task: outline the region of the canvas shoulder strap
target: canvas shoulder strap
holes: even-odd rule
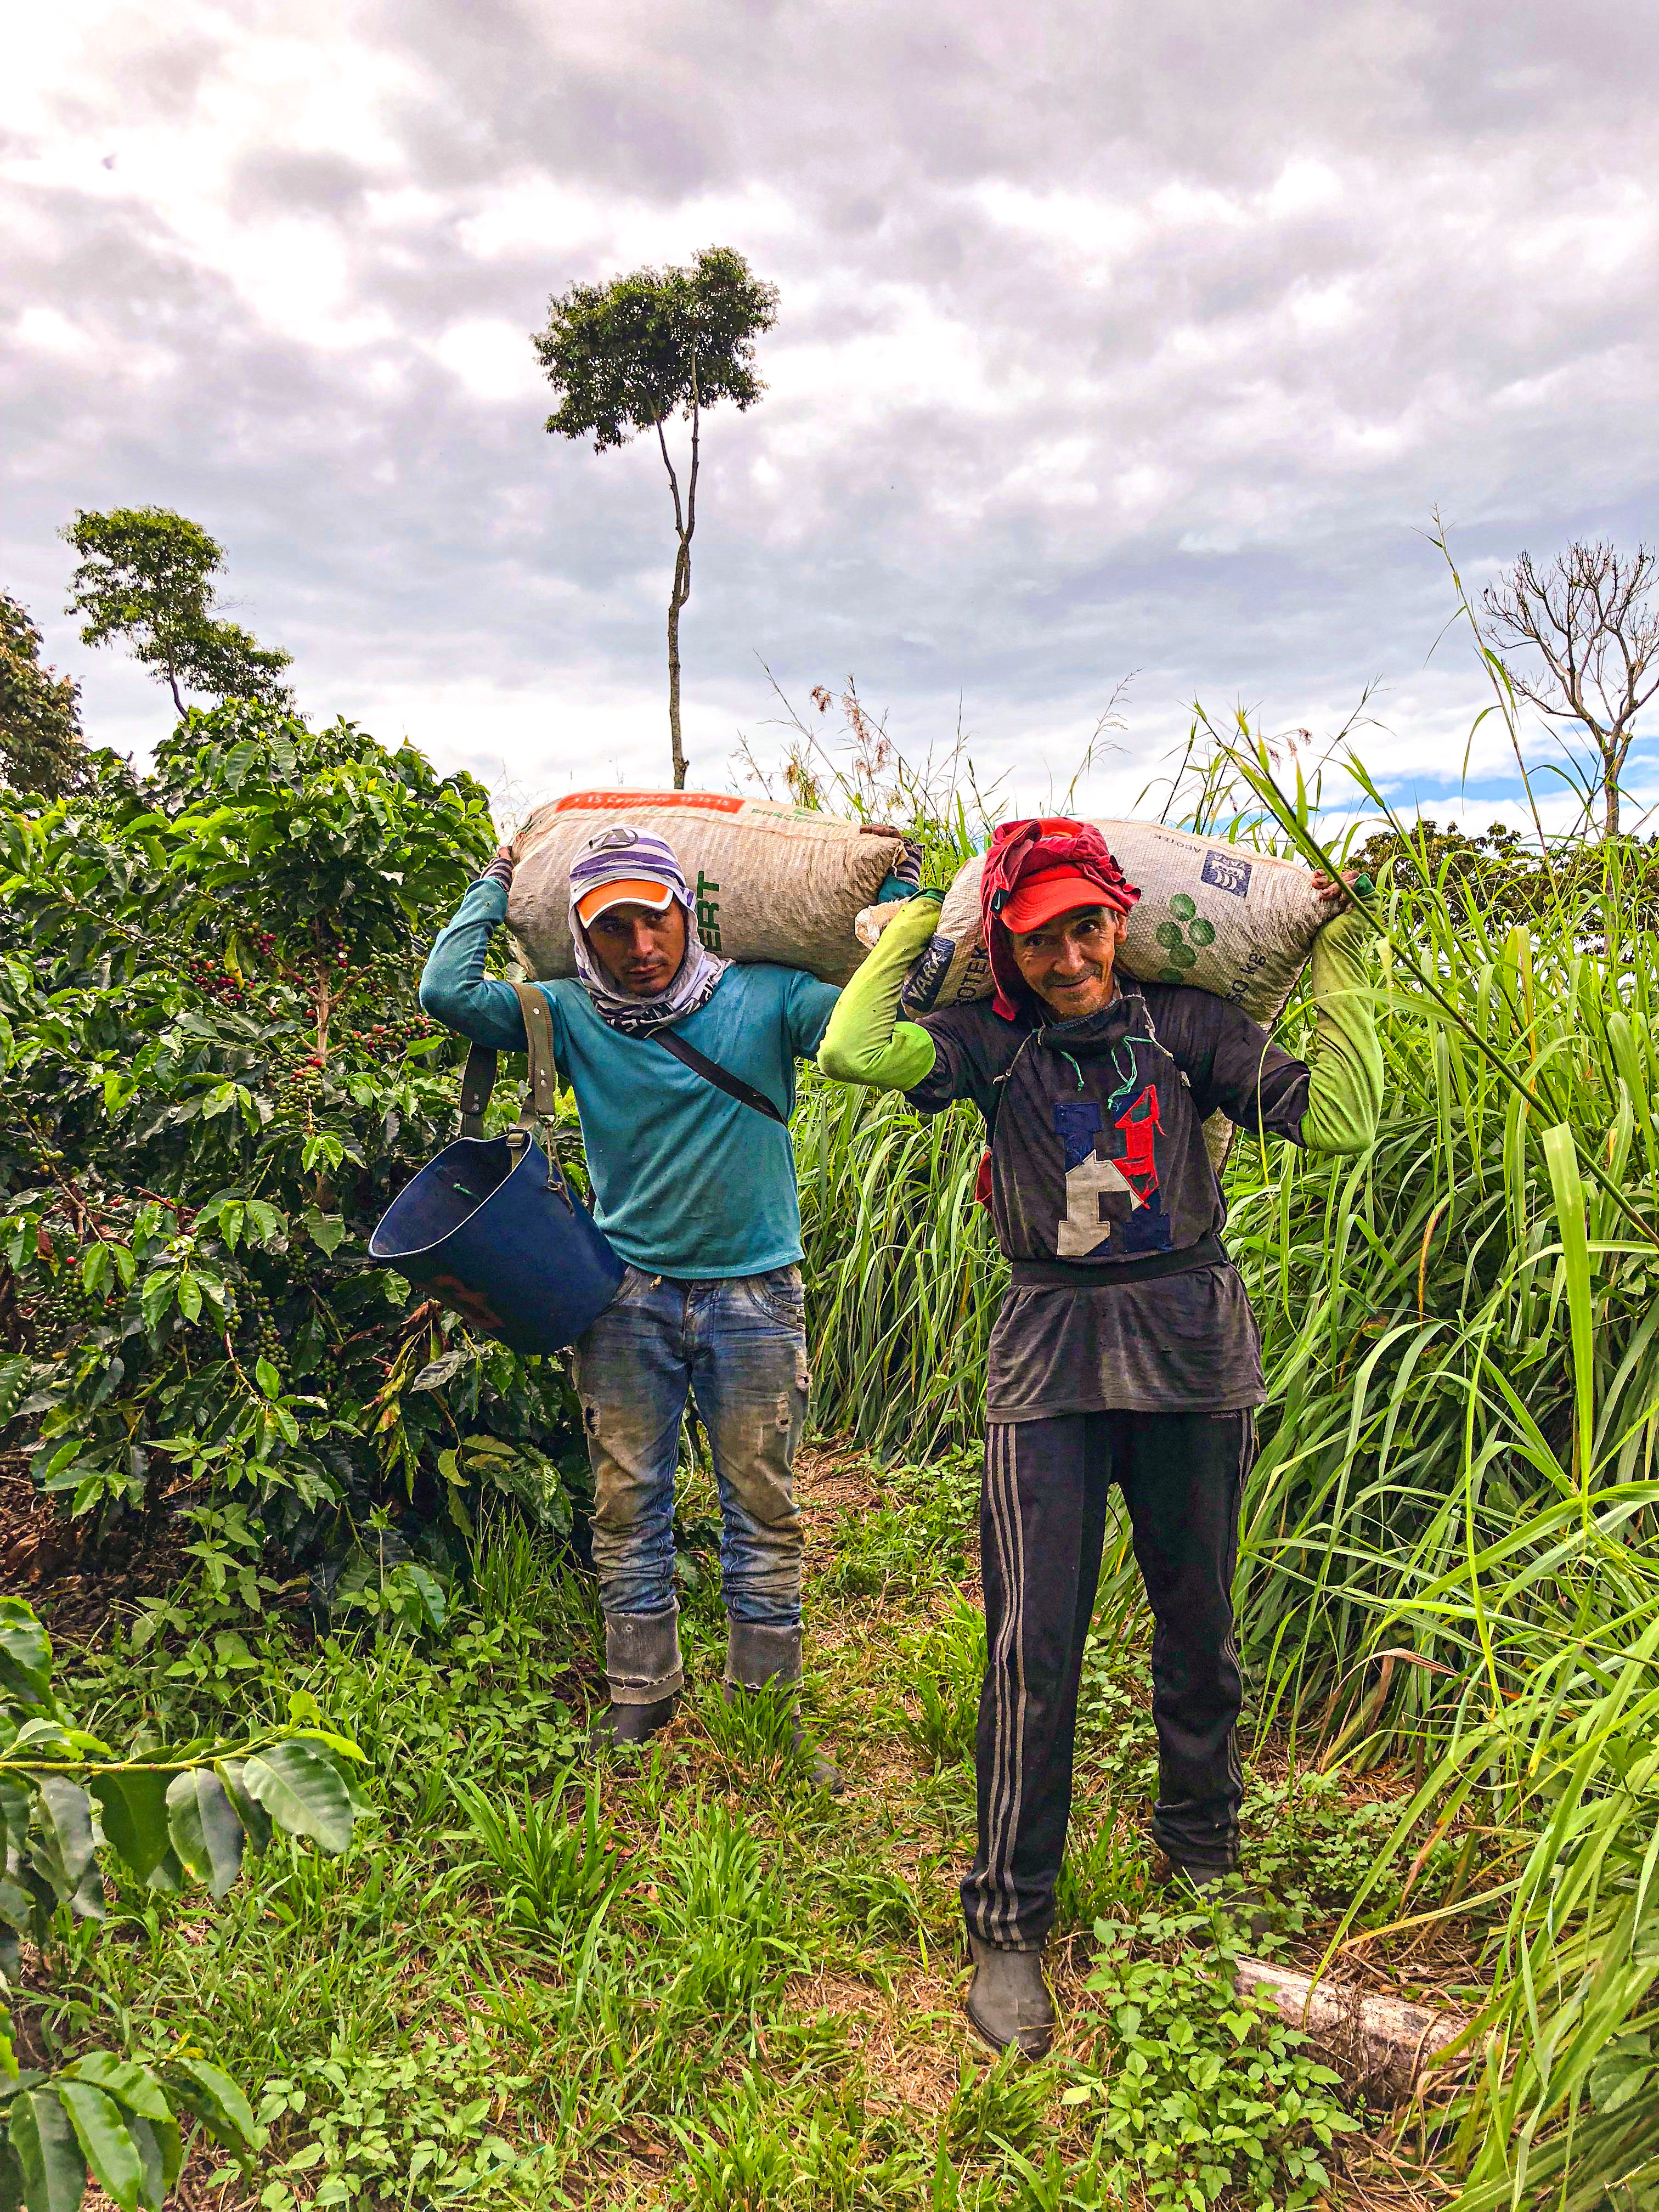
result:
[[[520,1001],[528,1044],[530,1102],[538,1118],[552,1119],[556,1112],[556,1073],[550,1009],[544,992],[534,983],[520,981],[513,986]]]
[[[553,1119],[556,1109],[556,1073],[550,1010],[544,994],[534,984],[520,982],[513,986],[520,1001],[527,1042],[530,1081],[520,1124],[528,1130],[535,1121]],[[464,1069],[459,1097],[461,1136],[475,1139],[483,1138],[483,1119],[498,1074],[498,1056],[495,1050],[475,1042],[471,1047]]]

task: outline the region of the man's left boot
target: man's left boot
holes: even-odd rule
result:
[[[998,2051],[1014,2046],[1028,2061],[1042,2057],[1050,2047],[1058,2019],[1043,1971],[1042,1948],[1020,1950],[990,1945],[970,1933],[968,1940],[975,1970],[965,2004],[969,2022],[982,2039]]]
[[[776,1627],[740,1622],[728,1616],[727,1656],[724,1675],[724,1695],[728,1705],[774,1682],[790,1689],[792,1706],[801,1674],[802,1632],[800,1626]],[[833,1761],[805,1734],[797,1717],[792,1723],[791,1748],[805,1763],[814,1784],[831,1795],[842,1794],[845,1781]]]

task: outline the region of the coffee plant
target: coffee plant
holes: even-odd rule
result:
[[[278,1830],[337,1854],[349,1843],[356,1806],[344,1772],[361,1756],[354,1743],[325,1728],[312,1698],[295,1698],[289,1728],[261,1729],[233,1742],[139,1747],[123,1756],[76,1723],[52,1691],[52,1646],[30,1607],[18,1598],[0,1596],[0,2207],[6,2212],[76,2212],[90,2172],[123,2212],[157,2212],[182,2169],[181,2119],[193,2116],[223,2146],[244,2160],[258,2145],[255,2117],[238,2085],[200,2051],[182,2044],[154,2066],[105,2049],[82,2053],[57,2071],[18,2066],[6,1997],[17,1982],[25,1939],[47,1958],[59,1914],[101,1920],[106,1870],[126,1885],[167,1896],[199,1883],[221,1899],[238,1878],[246,1851],[263,1852]]]
[[[368,1510],[390,1508],[399,1542],[441,1575],[469,1527],[481,1489],[507,1490],[543,1522],[568,1521],[556,1457],[574,1441],[567,1388],[557,1368],[471,1340],[455,1317],[367,1258],[368,1237],[394,1194],[455,1130],[457,1045],[420,1015],[416,988],[426,947],[495,842],[484,792],[465,774],[441,779],[413,748],[389,751],[346,721],[319,732],[272,708],[234,702],[182,722],[143,779],[106,752],[91,756],[83,787],[59,800],[0,808],[0,1419],[6,1441],[27,1449],[35,1480],[98,1540],[123,1522],[241,1502],[261,1535],[301,1560],[349,1553]]]

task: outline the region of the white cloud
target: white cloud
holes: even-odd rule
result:
[[[917,742],[953,726],[959,694],[984,755],[1034,784],[1065,772],[1116,674],[1138,665],[1131,775],[1181,730],[1183,698],[1258,700],[1270,726],[1334,726],[1374,676],[1394,683],[1376,753],[1402,778],[1451,775],[1480,696],[1478,669],[1428,652],[1449,601],[1421,528],[1439,501],[1470,573],[1590,527],[1636,535],[1659,467],[1650,368],[1659,332],[1659,231],[1638,11],[1584,0],[1568,42],[1543,0],[1515,0],[1499,57],[1474,1],[1345,0],[1317,15],[1252,0],[1227,11],[1170,0],[1154,20],[1123,0],[1041,0],[1031,9],[777,6],[685,12],[659,0],[483,0],[473,9],[374,0],[181,0],[164,14],[92,0],[21,20],[13,43],[0,193],[17,306],[0,335],[10,476],[0,545],[64,664],[86,659],[60,616],[64,556],[52,533],[75,507],[155,499],[198,514],[225,540],[245,620],[295,651],[302,696],[319,712],[349,704],[457,761],[501,750],[528,781],[652,758],[659,735],[668,497],[651,451],[596,456],[542,432],[548,397],[526,337],[565,284],[729,241],[781,288],[760,407],[710,417],[686,649],[689,714],[709,763],[769,712],[758,653],[796,690],[854,668]],[[105,657],[85,668],[89,714],[141,732],[151,695]]]
[[[475,397],[487,401],[524,400],[546,389],[526,331],[501,319],[483,317],[464,319],[448,327],[431,346],[431,352]]]
[[[12,328],[13,342],[23,351],[69,361],[85,362],[96,349],[91,334],[52,307],[38,304],[25,308]]]

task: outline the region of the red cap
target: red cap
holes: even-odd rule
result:
[[[1114,906],[1097,882],[1074,870],[1057,869],[1025,878],[1003,905],[998,918],[1012,932],[1021,935],[1035,931],[1065,912]]]

